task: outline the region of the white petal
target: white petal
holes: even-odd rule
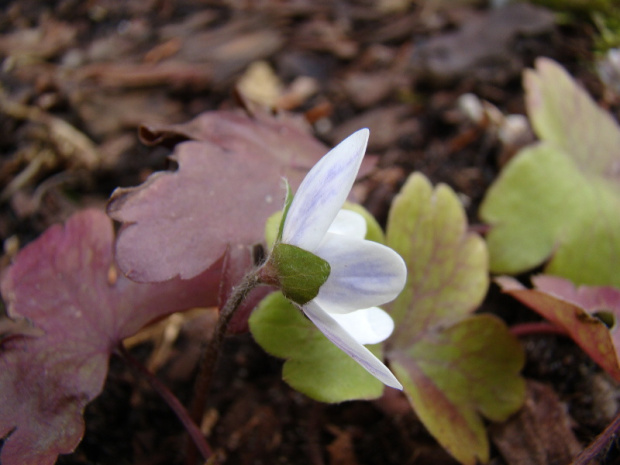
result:
[[[311,252],[317,247],[345,201],[354,182],[366,149],[369,133],[368,129],[362,129],[351,135],[327,153],[310,171],[302,182],[296,193],[288,213],[283,229],[282,242],[297,246]]]
[[[355,237],[362,239],[366,237],[367,227],[366,221],[363,216],[350,210],[341,209],[338,213],[332,223],[328,228],[328,232],[338,234]]]
[[[360,344],[375,344],[383,341],[389,337],[393,331],[394,327],[394,322],[390,315],[378,307],[373,307],[344,314],[329,313],[331,317]]]
[[[327,233],[323,241],[314,253],[328,262],[331,268],[330,274],[326,282],[320,287],[319,292],[315,300],[327,311],[331,313],[346,313],[356,310],[381,305],[396,298],[403,288],[406,281],[406,267],[402,258],[393,250],[383,245],[373,242],[331,233]]]
[[[319,306],[313,301],[304,305],[304,311],[307,316],[328,339],[352,358],[374,376],[386,385],[402,390],[402,386],[388,368],[366,348],[358,342],[346,331],[329,315]]]

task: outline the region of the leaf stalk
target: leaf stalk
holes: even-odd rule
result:
[[[123,345],[119,344],[117,351],[118,355],[133,369],[146,379],[152,387],[163,399],[169,406],[187,431],[195,446],[205,461],[212,455],[211,449],[199,428],[190,416],[188,412],[175,395],[152,373],[141,363],[131,355]]]
[[[199,425],[202,421],[203,413],[206,405],[206,401],[217,363],[223,340],[227,332],[228,326],[232,318],[249,293],[261,283],[257,268],[246,274],[238,285],[234,287],[231,294],[220,311],[218,320],[212,336],[201,356],[199,363],[198,372],[194,386],[194,393],[189,412],[190,416],[194,423]],[[193,457],[195,453],[190,447],[187,458],[187,463],[194,463]]]

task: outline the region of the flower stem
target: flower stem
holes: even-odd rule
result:
[[[217,322],[211,339],[202,354],[199,364],[199,370],[194,387],[194,394],[190,410],[191,418],[198,424],[200,424],[204,410],[209,389],[219,354],[221,346],[229,324],[234,314],[251,290],[260,284],[257,270],[253,270],[244,277],[240,284],[233,288],[232,292],[225,305],[221,308]]]
[[[190,417],[189,413],[174,394],[151,372],[128,352],[122,344],[119,344],[118,353],[124,361],[140,374],[145,377],[154,390],[158,393],[174,412],[190,436],[193,442],[205,461],[212,455],[211,449],[205,439],[197,425]]]
[[[575,458],[571,465],[587,465],[593,462],[610,444],[617,436],[618,432],[620,429],[620,414],[619,412],[612,422],[600,435],[596,437],[594,441]]]

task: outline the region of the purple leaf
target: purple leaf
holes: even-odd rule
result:
[[[294,189],[298,186],[305,173],[327,150],[297,124],[263,115],[250,117],[240,112],[207,112],[186,124],[143,128],[142,137],[153,143],[178,139],[194,139],[177,145],[171,158],[179,163],[178,171],[156,173],[139,187],[118,189],[113,193],[108,209],[110,216],[123,223],[116,246],[117,260],[122,271],[132,279],[142,282],[162,281],[177,276],[187,279],[197,275],[221,257],[227,248],[244,248],[263,241],[266,219],[282,207],[285,194],[281,179],[285,176]]]
[[[53,464],[58,454],[71,452],[80,441],[84,428],[82,413],[85,405],[100,393],[107,371],[109,356],[122,339],[131,335],[148,323],[178,310],[216,304],[222,263],[218,263],[192,280],[173,280],[158,284],[137,284],[120,275],[113,266],[113,231],[111,221],[104,213],[96,210],[86,210],[71,217],[63,228],[59,225],[51,227],[37,240],[20,251],[13,264],[2,277],[0,288],[11,318],[28,318],[39,332],[29,335],[10,337],[0,343],[0,437],[7,437],[0,455],[2,465]]]
[[[620,327],[617,322],[620,317],[620,290],[610,286],[576,286],[569,280],[559,277],[547,275],[541,275],[531,278],[535,289],[527,289],[514,278],[502,276],[495,279],[505,293],[509,294],[531,308],[552,323],[564,329],[579,346],[615,380],[620,381]],[[609,317],[613,322],[609,328],[595,316],[597,313]]]

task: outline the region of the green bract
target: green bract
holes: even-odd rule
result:
[[[276,241],[272,242],[280,241],[283,231],[285,220],[286,218],[294,197],[291,190],[289,182],[285,180],[286,191],[286,195],[285,204],[283,209],[281,213],[277,236]],[[271,220],[271,216],[267,221]],[[269,245],[273,246],[273,243]]]
[[[277,243],[272,252],[270,263],[275,269],[280,288],[285,297],[300,305],[304,305],[317,296],[320,288],[330,275],[330,266],[328,262],[310,252],[293,245],[281,243]]]

